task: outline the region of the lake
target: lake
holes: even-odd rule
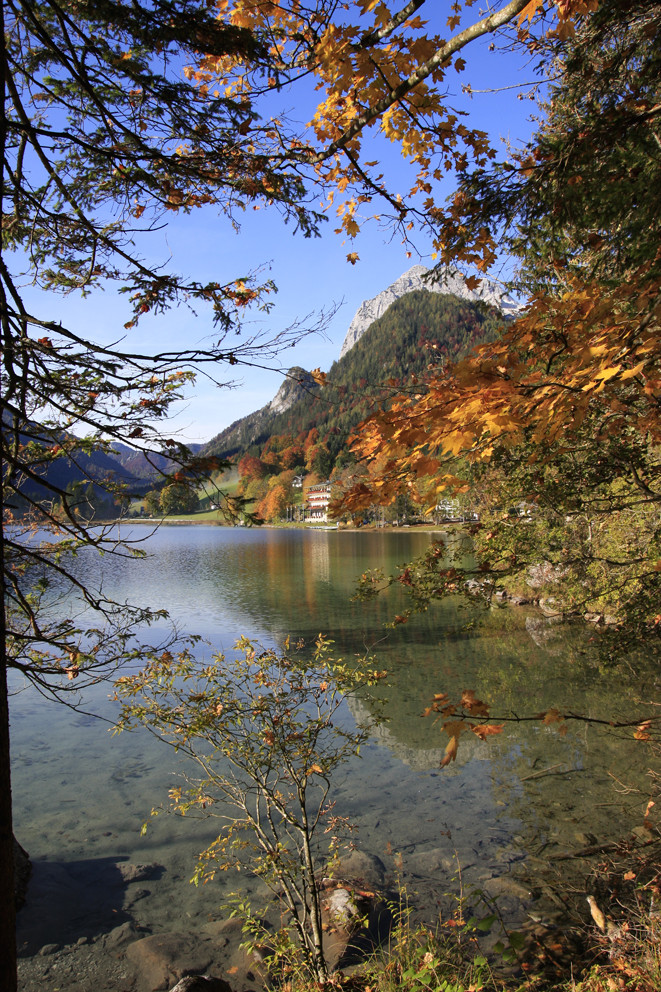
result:
[[[82,555],[79,576],[123,600],[166,609],[181,632],[201,635],[200,659],[219,649],[231,656],[233,643],[242,633],[267,645],[281,645],[288,635],[312,641],[320,631],[335,639],[337,652],[350,659],[370,649],[391,676],[384,694],[385,717],[360,757],[341,769],[334,782],[335,810],[357,824],[357,847],[382,859],[392,879],[398,873],[418,914],[432,920],[449,913],[458,893],[479,889],[497,897],[506,918],[517,924],[529,911],[556,913],[564,900],[585,910],[581,876],[586,864],[552,860],[559,855],[623,837],[643,819],[648,763],[646,750],[628,734],[572,722],[562,728],[537,721],[508,725],[503,733],[483,741],[462,739],[455,764],[439,768],[446,741],[432,720],[421,715],[434,693],[471,689],[491,706],[492,716],[529,715],[553,707],[607,720],[641,713],[641,700],[653,698],[654,677],[624,666],[614,672],[601,669],[592,640],[599,632],[553,625],[528,609],[495,607],[486,613],[462,598],[440,604],[391,631],[384,625],[403,606],[397,590],[369,603],[351,602],[357,576],[370,567],[391,569],[423,551],[434,535],[416,532],[354,532],[167,526],[148,536],[144,561]],[[213,837],[210,821],[158,817],[142,837],[139,829],[182,772],[179,756],[145,732],[110,736],[108,723],[43,700],[34,690],[24,689],[11,700],[15,834],[35,862],[34,898],[19,918],[19,948],[32,955],[44,944],[66,944],[127,918],[155,932],[196,926],[219,912],[226,890],[238,888],[258,899],[258,885],[245,875],[198,890],[188,884],[198,851]],[[163,865],[161,875],[127,894],[104,886],[104,867],[123,860]],[[84,709],[112,720],[116,712],[102,684],[84,699]],[[351,705],[345,719],[373,719],[369,699]]]

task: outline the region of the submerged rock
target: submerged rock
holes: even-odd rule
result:
[[[164,872],[164,867],[157,863],[142,864],[132,863],[117,863],[116,867],[121,877],[122,881],[126,884],[134,882],[157,878]]]
[[[146,937],[131,944],[127,950],[127,959],[137,968],[141,981],[141,988],[146,992],[165,992],[184,977],[192,975],[205,975],[213,961],[213,950],[209,944],[198,940],[193,936],[177,933],[165,933]]]
[[[204,975],[197,975],[195,976],[187,976],[180,980],[171,990],[171,992],[231,992],[231,986],[224,980]]]
[[[342,856],[337,867],[336,876],[351,879],[353,884],[361,886],[362,888],[379,889],[383,886],[386,872],[384,864],[377,856],[355,849]]]

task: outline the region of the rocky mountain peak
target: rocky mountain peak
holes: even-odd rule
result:
[[[300,367],[293,367],[288,372],[273,400],[263,409],[262,413],[278,414],[284,412],[311,390],[319,387],[309,372]]]
[[[340,358],[347,353],[375,320],[382,316],[397,299],[416,290],[426,290],[430,292],[453,295],[471,302],[484,302],[494,305],[506,314],[513,313],[517,308],[515,303],[506,297],[493,281],[483,280],[477,290],[469,290],[462,275],[454,270],[447,268],[444,273],[433,280],[425,278],[430,271],[423,265],[419,264],[412,267],[374,298],[364,301],[358,309],[350,325],[341,348]]]

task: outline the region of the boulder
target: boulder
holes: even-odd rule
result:
[[[366,900],[362,899],[347,888],[340,886],[330,891],[324,902],[324,908],[330,922],[334,925],[350,931],[358,924],[369,906]]]
[[[194,976],[187,976],[180,980],[171,990],[171,992],[232,992],[231,987],[228,983],[221,979],[203,975],[198,975]]]
[[[356,849],[349,852],[341,857],[333,877],[340,879],[350,879],[353,886],[360,887],[364,889],[381,889],[384,883],[386,871],[384,864],[378,857]]]
[[[146,992],[164,992],[185,977],[193,975],[205,975],[213,961],[213,949],[209,943],[201,941],[192,936],[176,933],[164,933],[146,937],[132,943],[127,949],[127,959],[137,969],[142,989]]]
[[[378,857],[354,849],[343,857],[336,866],[333,876],[322,879],[322,908],[324,931],[324,953],[331,970],[346,969],[364,960],[387,942],[393,926],[392,915],[388,906],[378,895],[385,881],[385,867]]]
[[[263,922],[265,943],[248,948],[243,945],[246,939],[244,931],[244,921],[238,917],[212,921],[202,926],[200,936],[210,940],[215,949],[216,973],[231,976],[232,985],[234,990],[252,989],[263,986],[267,968],[265,961],[271,949],[267,945],[269,925],[265,919]]]
[[[116,952],[118,949],[129,943],[134,942],[141,937],[141,933],[137,926],[131,921],[127,921],[114,928],[101,938],[105,950],[112,953]]]
[[[121,877],[122,882],[126,884],[160,877],[164,870],[163,866],[157,863],[144,864],[124,863],[117,863],[116,867]]]

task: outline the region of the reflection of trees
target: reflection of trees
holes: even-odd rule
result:
[[[448,738],[439,737],[439,726],[419,716],[435,692],[446,692],[456,700],[463,689],[472,688],[490,707],[492,716],[529,715],[552,708],[611,720],[646,711],[642,701],[653,697],[650,685],[617,671],[601,672],[596,649],[585,628],[554,627],[549,641],[531,639],[523,610],[493,610],[476,631],[440,630],[436,647],[410,636],[405,653],[391,640],[379,652],[379,660],[391,673],[391,685],[380,687],[386,723],[374,732],[379,741],[417,770],[438,764]],[[502,734],[482,743],[469,733],[461,737],[456,765],[443,770],[470,774],[469,759],[483,757],[488,764],[494,800],[522,823],[519,841],[523,849],[541,856],[578,849],[593,841],[604,843],[622,837],[641,819],[645,803],[640,794],[628,799],[619,794],[617,780],[645,791],[649,761],[646,746],[627,733],[576,723],[546,726],[540,721],[506,725]],[[378,711],[369,698],[361,698],[361,707]],[[417,617],[406,630],[413,635],[419,622]],[[576,869],[585,872],[585,865],[577,862]],[[430,614],[421,619],[428,626]]]
[[[236,630],[261,630],[276,641],[290,634],[311,641],[323,630],[336,640],[336,652],[350,658],[372,645],[380,667],[391,672],[390,685],[381,689],[387,722],[380,732],[382,743],[414,768],[433,767],[446,744],[432,720],[420,716],[435,692],[448,692],[453,698],[468,687],[489,704],[493,715],[526,715],[554,707],[606,718],[641,712],[641,700],[654,698],[653,679],[602,671],[591,638],[599,635],[591,628],[540,627],[537,614],[507,607],[485,611],[463,598],[443,601],[404,625],[386,631],[384,625],[398,610],[397,588],[367,603],[350,603],[357,574],[378,565],[388,572],[423,549],[430,535],[291,531],[225,531],[189,528],[160,534],[153,561],[135,563],[118,579],[128,597],[132,580],[147,586],[141,569],[152,568],[158,603],[194,629],[200,615],[209,616],[221,634],[229,616]],[[609,771],[626,783],[641,784],[647,767],[644,746],[594,729],[570,724],[564,737],[554,728],[535,723],[506,728],[502,735],[484,743],[470,737],[461,741],[456,765],[448,773],[465,770],[469,757],[484,757],[498,800],[526,823],[527,843],[541,845],[554,832],[568,845],[576,833],[617,832],[626,821],[615,806],[599,806],[617,801]],[[177,576],[175,608],[165,597],[172,590],[157,585],[167,573]],[[376,705],[365,696],[360,705],[376,715]],[[553,765],[557,766],[545,777],[529,778]],[[526,618],[534,620],[534,630],[526,631]]]

